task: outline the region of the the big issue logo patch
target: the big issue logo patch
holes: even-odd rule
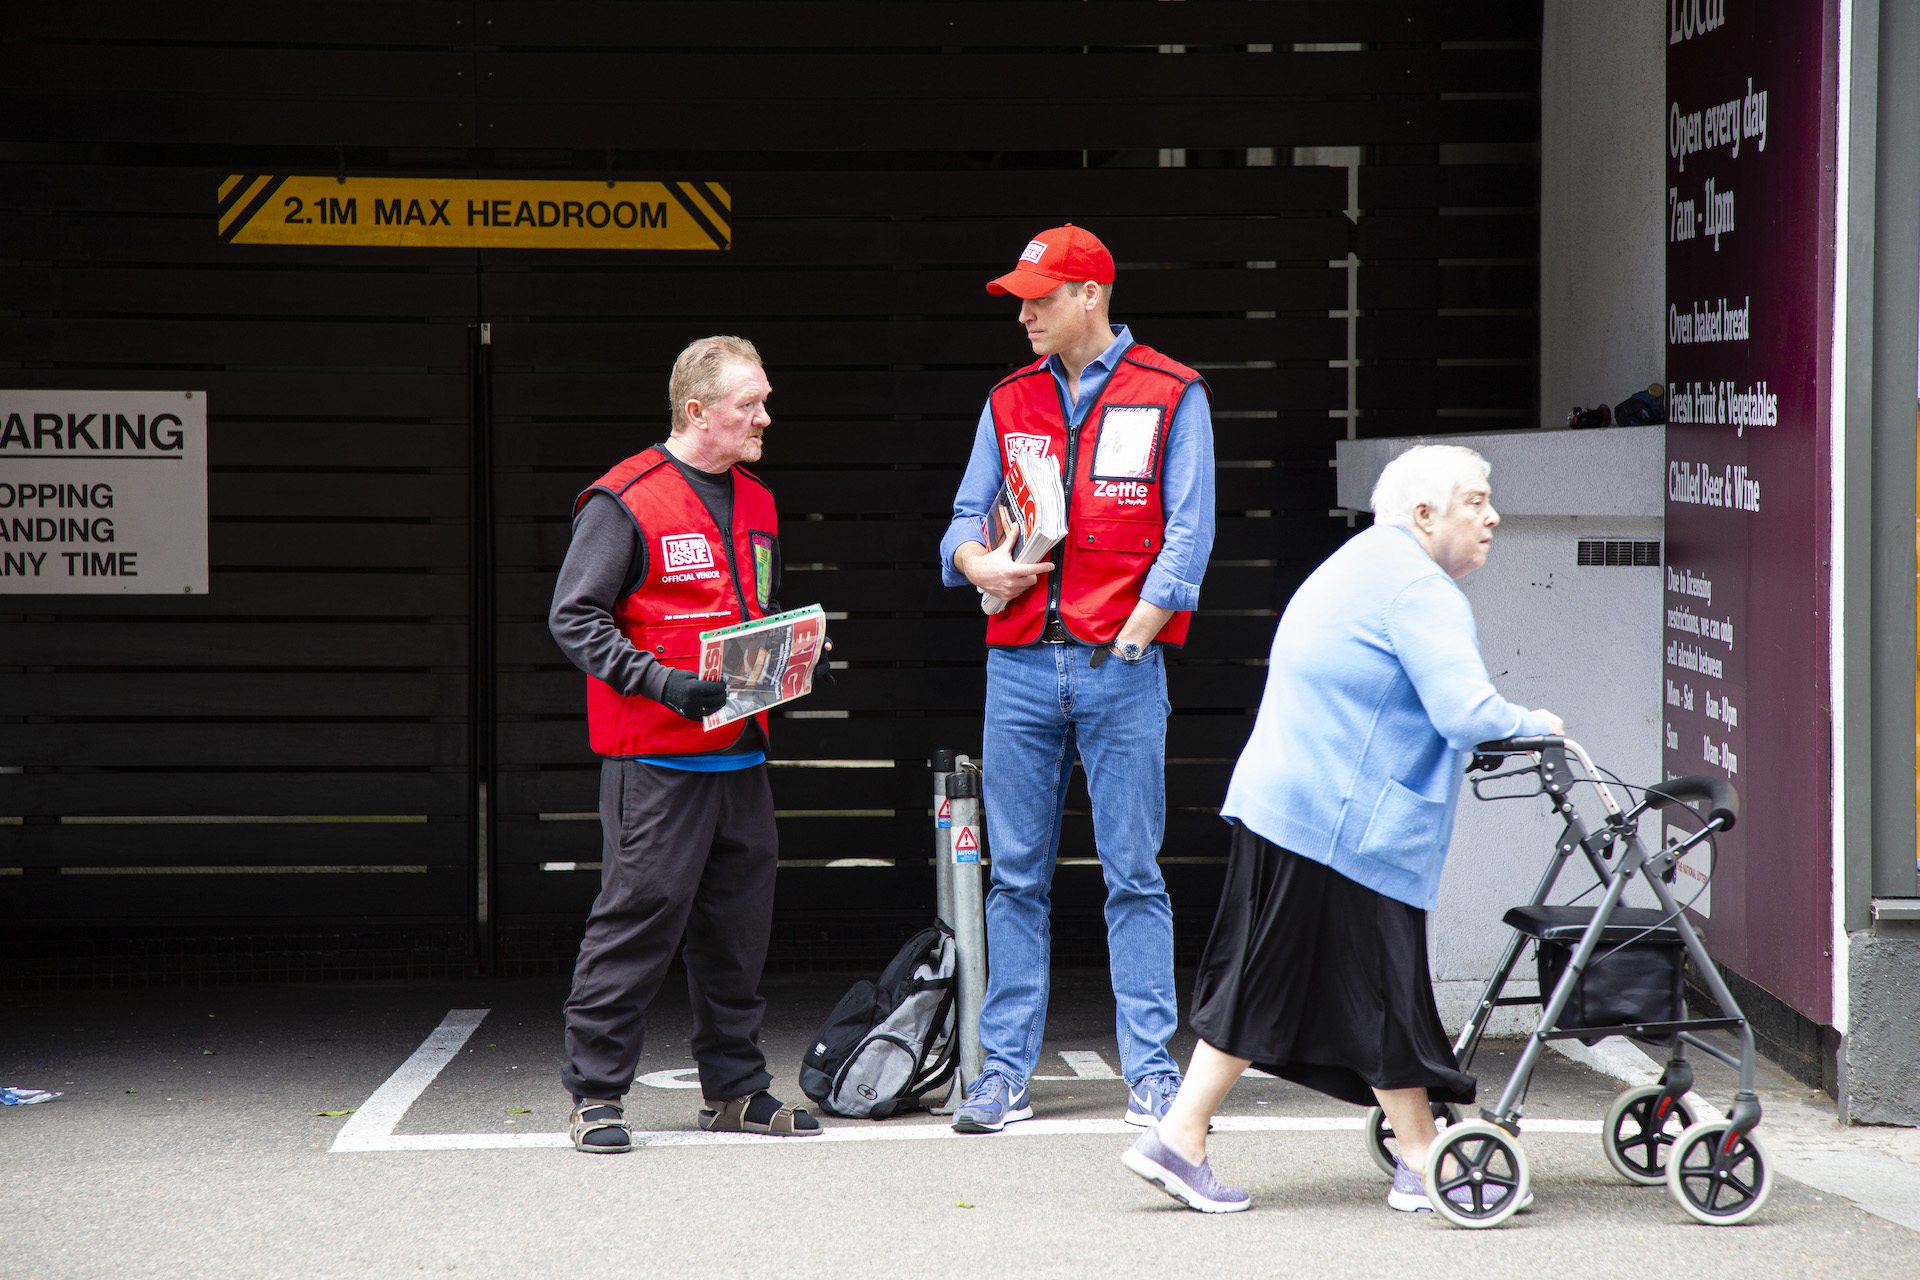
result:
[[[731,195],[719,183],[696,181],[565,181],[234,174],[218,187],[217,226],[221,241],[237,244],[402,247],[682,250],[725,250],[731,246]]]
[[[708,540],[701,534],[684,534],[680,535],[666,535],[661,538],[662,555],[665,570],[670,571],[712,567],[714,562]]]

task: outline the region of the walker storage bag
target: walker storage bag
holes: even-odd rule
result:
[[[858,981],[842,998],[803,1057],[799,1077],[802,1090],[827,1113],[845,1117],[882,1119],[899,1112],[921,1109],[923,1096],[949,1081],[955,1069],[957,1046],[954,1024],[956,955],[953,936],[942,923],[915,934],[874,982]]]
[[[1623,944],[1600,943],[1555,1028],[1607,1027],[1681,1020],[1685,1015],[1683,980],[1684,947],[1676,941],[1646,941]],[[1550,998],[1573,956],[1573,945],[1543,940],[1538,943],[1537,974],[1543,1007]],[[1672,1035],[1645,1038],[1651,1043],[1671,1045]],[[1597,1044],[1604,1036],[1582,1037],[1585,1044]]]

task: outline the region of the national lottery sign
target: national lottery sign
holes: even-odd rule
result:
[[[209,587],[208,551],[206,393],[202,391],[0,391],[0,594],[116,595],[121,594],[206,595]]]
[[[704,181],[515,180],[232,174],[219,183],[216,208],[218,236],[226,243],[254,245],[642,250],[725,250],[731,246],[731,195],[722,184]]]

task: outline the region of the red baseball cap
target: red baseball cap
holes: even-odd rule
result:
[[[1065,282],[1091,282],[1112,284],[1116,269],[1111,254],[1096,236],[1071,224],[1042,231],[1026,247],[1012,271],[989,282],[986,287],[990,293],[1011,295],[1028,300],[1045,296]]]

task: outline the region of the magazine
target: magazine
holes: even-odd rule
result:
[[[1042,563],[1065,536],[1065,497],[1057,462],[1044,455],[1023,452],[1013,455],[1002,486],[988,510],[983,530],[989,550],[998,548],[1012,531],[1011,559],[1016,563]],[[981,592],[982,611],[992,615],[1005,607],[1006,602]]]
[[[710,731],[811,693],[814,668],[824,649],[825,616],[818,604],[750,622],[700,633],[700,678],[725,682],[728,697],[720,711],[703,718],[703,727]]]

